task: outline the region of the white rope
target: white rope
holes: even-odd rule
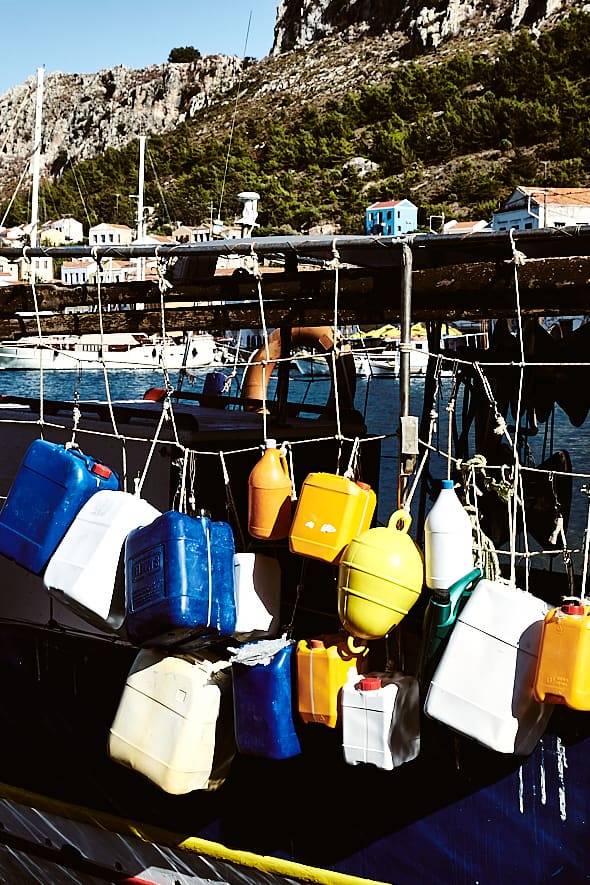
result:
[[[587,573],[588,569],[588,560],[590,544],[590,487],[586,485],[583,489],[588,496],[588,511],[586,529],[584,539],[583,567],[581,587],[581,601],[586,600]]]
[[[517,509],[520,499],[522,503],[523,523],[525,518],[524,500],[518,496],[518,490],[522,488],[520,476],[520,460],[518,450],[518,430],[521,420],[523,381],[524,383],[524,347],[518,272],[518,267],[524,265],[526,259],[524,255],[516,249],[513,228],[509,232],[513,255],[514,277],[517,321],[520,355],[519,377],[515,423],[516,428],[513,443],[513,470],[512,529],[510,536],[511,559],[510,563],[511,583],[515,584],[516,550]],[[526,529],[524,533],[526,539]]]
[[[164,403],[156,431],[153,439],[151,445],[141,477],[135,479],[135,494],[140,497],[143,486],[159,436],[160,432],[165,420],[169,417],[169,412],[170,402],[168,397]]]
[[[339,270],[341,266],[339,253],[336,246],[336,240],[334,239],[332,245],[332,250],[333,258],[328,264],[329,267],[334,269],[334,306],[333,329],[333,347],[331,356],[332,362],[332,373],[334,389],[334,395],[337,435],[341,453],[342,443],[342,433],[340,413],[340,400],[338,386],[337,359],[338,355],[337,351],[339,342],[338,318],[339,306]],[[340,461],[340,453],[337,460]]]
[[[97,278],[97,303],[99,319],[100,351],[100,360],[107,398],[107,404],[111,423],[115,436],[120,437],[121,435],[118,430],[114,413],[108,372],[104,356],[105,347],[104,336],[104,332],[101,277],[102,276],[101,263],[101,259],[97,251],[97,247],[92,247],[91,254],[96,263],[97,267],[96,280]],[[124,479],[124,488],[126,488],[126,473]]]
[[[265,350],[266,358],[262,360],[262,397],[263,407],[262,411],[263,425],[263,439],[267,440],[267,387],[269,379],[267,379],[268,363],[270,355],[269,341],[264,308],[264,304],[262,292],[262,277],[257,256],[254,249],[253,243],[251,249],[252,271],[257,281],[257,289],[264,346]]]
[[[360,440],[356,436],[352,447],[348,465],[343,475],[345,478],[353,479],[357,470],[359,447]]]
[[[35,272],[31,261],[27,253],[29,247],[25,246],[23,249],[23,259],[28,267],[33,299],[39,345],[40,370],[39,373],[39,398],[40,402],[39,409],[39,423],[42,431],[44,423],[44,382],[43,361],[44,355],[42,329],[36,288]]]

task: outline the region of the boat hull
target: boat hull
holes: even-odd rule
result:
[[[94,341],[86,343],[83,338],[74,338],[57,341],[53,344],[49,341],[40,346],[34,341],[0,342],[0,370],[42,370],[76,371],[82,366],[89,369],[113,369],[156,370],[164,367],[169,370],[178,370],[184,367],[190,371],[222,363],[222,354],[212,336],[203,335],[192,338],[187,349],[184,344],[170,344],[162,345],[156,341],[144,344],[112,344],[106,339],[103,348],[93,335]]]

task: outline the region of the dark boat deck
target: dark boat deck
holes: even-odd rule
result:
[[[313,724],[301,727],[302,755],[279,761],[237,755],[227,780],[217,792],[171,796],[106,757],[107,734],[136,650],[124,641],[97,635],[59,605],[46,598],[43,616],[30,617],[39,602],[40,581],[7,560],[3,569],[0,656],[2,679],[0,780],[56,798],[248,851],[324,869],[354,876],[401,885],[475,885],[562,883],[576,885],[589,880],[588,823],[590,714],[557,706],[535,751],[527,758],[493,752],[423,716],[420,756],[392,771],[344,764],[339,731]],[[404,320],[402,290],[410,277],[412,319],[442,322],[454,319],[516,318],[516,284],[522,317],[573,315],[586,311],[590,255],[590,227],[457,237],[419,235],[403,241],[392,238],[276,238],[171,248],[169,257],[210,258],[228,254],[282,259],[285,269],[262,280],[268,326],[337,323],[379,324]],[[180,443],[198,449],[201,504],[222,520],[229,515],[220,452],[240,449],[229,467],[240,521],[246,509],[245,481],[258,453],[264,424],[261,414],[185,404],[175,405]],[[261,326],[257,276],[214,277],[211,273],[178,279],[165,297],[168,328],[220,330]],[[36,334],[38,320],[44,333],[98,331],[97,288],[36,287],[39,309],[56,313],[35,317],[31,287],[8,289],[0,317],[0,335]],[[300,596],[301,563],[280,543],[274,550],[283,571],[282,621],[300,638],[338,629],[334,569],[310,562]],[[83,404],[78,437],[83,448],[100,441],[101,458],[118,465],[124,444],[129,485],[141,470],[161,412],[160,403],[118,404],[121,437],[113,433],[105,404]],[[343,432],[346,452],[354,438],[365,434],[363,418],[350,411],[339,424],[330,413],[299,415],[284,407],[267,424],[278,439],[313,441],[313,452],[296,462],[298,486],[309,469],[333,470]],[[144,309],[104,312],[105,332],[125,330],[161,331],[160,290],[153,283],[103,287],[102,305],[145,304]],[[0,494],[5,494],[29,442],[39,436],[39,402],[2,402],[3,457],[0,463]],[[171,506],[179,474],[174,434],[164,427],[145,482],[145,497],[161,509]],[[383,669],[389,652],[398,653],[405,672],[414,672],[423,606],[416,606],[395,633],[395,649],[378,640],[371,651],[372,669]],[[71,403],[44,403],[44,436],[62,442],[71,436]],[[378,490],[379,439],[363,444],[363,476]],[[553,603],[564,594],[564,576],[551,575],[540,593]],[[145,256],[145,246],[102,250],[101,256]],[[334,316],[334,249],[340,261],[338,314]],[[504,374],[510,389],[518,356]],[[65,313],[70,306],[84,309],[84,313]]]

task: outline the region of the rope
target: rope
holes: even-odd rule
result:
[[[168,395],[164,402],[157,428],[153,439],[151,445],[141,477],[135,479],[135,494],[139,496],[141,493],[143,486],[159,436],[160,432],[165,420],[169,417],[170,407],[170,399]]]
[[[451,462],[452,442],[453,416],[455,412],[457,389],[457,375],[455,366],[451,390],[446,409],[448,415],[447,432],[447,444],[448,448],[447,467],[447,479],[451,479]],[[438,382],[442,365],[440,356],[439,355],[435,368],[435,376]]]
[[[267,380],[266,375],[268,368],[268,361],[270,354],[269,341],[264,308],[264,304],[262,292],[262,276],[260,271],[258,259],[252,243],[251,251],[252,267],[252,272],[257,281],[257,290],[261,321],[264,346],[266,355],[266,359],[262,361],[262,382],[263,404],[262,414],[263,420],[263,439],[267,440]]]
[[[339,441],[339,450],[337,462],[339,465],[342,449],[342,436],[337,371],[336,367],[337,351],[339,339],[338,321],[339,303],[339,270],[341,266],[339,253],[336,246],[336,240],[334,239],[332,245],[332,251],[333,259],[326,265],[330,268],[334,270],[334,308],[333,331],[332,368],[337,434],[337,438]]]
[[[480,517],[477,502],[482,493],[477,484],[477,472],[479,471],[482,475],[485,487],[488,488],[488,479],[485,472],[486,460],[482,455],[476,455],[471,459],[457,462],[461,474],[461,478],[465,500],[464,508],[470,517],[475,538],[475,549],[478,565],[485,577],[493,581],[500,575],[500,567],[497,553],[493,544],[487,535],[482,531]],[[473,503],[471,503],[471,494],[473,498]]]
[[[29,248],[26,245],[23,249],[23,260],[28,266],[32,292],[39,345],[40,362],[39,381],[39,398],[40,402],[39,409],[39,422],[41,429],[41,433],[43,432],[44,418],[44,383],[43,360],[44,355],[43,344],[43,340],[39,308],[36,287],[36,282],[35,275],[32,263],[27,253]]]
[[[512,251],[514,275],[517,321],[520,357],[518,392],[515,420],[516,429],[513,442],[513,456],[514,460],[513,477],[513,497],[512,530],[510,536],[510,575],[511,583],[515,584],[516,536],[517,510],[519,499],[516,490],[520,489],[522,495],[522,484],[520,474],[520,459],[518,455],[518,430],[521,421],[522,397],[524,378],[524,363],[525,359],[518,273],[518,267],[525,265],[526,257],[516,249],[514,238],[514,232],[511,228],[509,234]],[[523,524],[526,519],[525,514],[524,501],[522,497]],[[527,541],[526,527],[524,532],[525,542]]]
[[[107,398],[107,403],[112,426],[116,437],[120,436],[116,423],[113,407],[108,373],[104,357],[104,328],[103,317],[102,294],[102,270],[101,259],[95,245],[91,253],[97,265],[97,303],[99,319],[100,349],[100,360]]]
[[[246,542],[244,532],[243,532],[237,509],[231,488],[230,479],[225,460],[223,451],[220,450],[219,455],[223,474],[226,497],[228,508],[228,516],[232,513],[239,536],[241,550],[246,550]]]
[[[582,490],[588,495],[588,511],[586,529],[584,539],[583,570],[581,588],[581,601],[586,600],[587,573],[588,569],[588,559],[590,543],[590,486],[584,486]]]
[[[243,69],[241,69],[238,79],[236,89],[236,94],[231,124],[223,178],[218,211],[218,218],[221,218],[221,210],[223,201],[229,162],[237,114],[238,104],[241,94],[241,84],[243,73]],[[246,58],[246,50],[250,28],[252,13],[250,10],[250,13],[246,35],[244,46],[244,50],[243,57]]]
[[[496,427],[493,434],[499,435],[505,435],[511,447],[513,447],[513,442],[508,430],[504,416],[501,414],[487,378],[483,372],[480,363],[474,360],[473,367],[479,377],[483,387],[484,391],[493,410],[496,423]]]

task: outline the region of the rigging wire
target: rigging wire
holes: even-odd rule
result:
[[[87,222],[90,228],[92,226],[92,222],[90,218],[88,210],[76,173],[75,167],[69,154],[68,157],[68,162],[70,166],[79,195]]]
[[[172,226],[172,220],[168,208],[164,192],[158,177],[154,162],[148,147],[146,147],[146,152],[155,181],[162,204],[164,208],[167,222]]]
[[[236,89],[236,94],[230,130],[228,148],[226,156],[224,172],[218,208],[218,219],[221,219],[221,213],[224,196],[226,182],[235,126],[237,114],[238,101],[240,96],[240,88],[242,79],[243,67],[238,77]],[[244,45],[243,57],[245,57],[249,35],[252,16],[252,9],[250,12]]]

